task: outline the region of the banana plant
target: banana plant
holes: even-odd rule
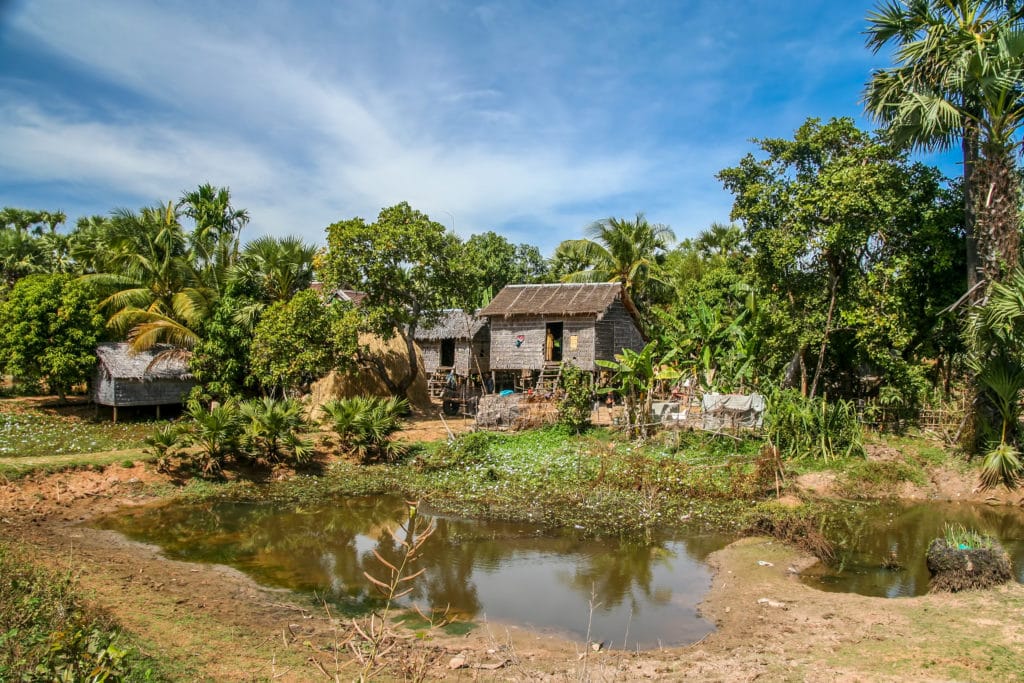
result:
[[[651,341],[639,352],[627,348],[614,356],[615,361],[597,360],[597,366],[614,372],[609,386],[598,391],[602,393],[616,392],[622,397],[625,408],[626,429],[632,438],[644,439],[650,434],[652,425],[651,414],[653,398],[652,393],[655,383],[664,380],[677,380],[681,375],[679,370],[669,365],[676,355],[675,349],[662,356],[657,356],[657,341]]]

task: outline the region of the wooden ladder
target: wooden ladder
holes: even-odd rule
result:
[[[562,362],[546,362],[541,371],[537,381],[535,391],[538,393],[553,393],[559,387],[562,370]]]

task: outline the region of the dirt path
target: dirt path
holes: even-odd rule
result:
[[[717,631],[693,646],[636,653],[587,650],[583,645],[491,623],[464,637],[437,636],[424,641],[404,641],[389,657],[395,677],[426,671],[429,679],[470,680],[571,680],[690,679],[731,681],[758,680],[1024,680],[1024,586],[1015,584],[994,591],[893,600],[820,592],[800,583],[794,574],[812,561],[773,541],[748,538],[710,556],[717,575],[701,610],[719,626]],[[335,647],[353,634],[346,623],[330,620],[322,607],[302,595],[264,588],[229,567],[169,561],[156,549],[80,524],[90,518],[126,506],[154,502],[145,485],[162,478],[142,466],[35,476],[0,488],[0,535],[23,542],[51,566],[73,569],[97,603],[110,609],[151,650],[172,660],[179,678],[187,680],[314,680],[336,672]],[[337,672],[344,681],[353,678],[359,669],[351,663]],[[350,650],[342,648],[342,661],[352,660]]]

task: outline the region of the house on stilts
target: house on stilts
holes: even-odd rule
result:
[[[98,361],[92,388],[92,397],[95,404],[112,407],[113,422],[117,421],[119,407],[154,406],[159,419],[161,405],[182,405],[195,384],[186,359],[171,346],[158,345],[146,351],[133,352],[127,343],[101,343],[96,350]]]
[[[570,363],[587,372],[597,374],[596,360],[611,360],[625,348],[641,351],[645,343],[636,308],[620,283],[565,283],[537,285],[510,285],[503,288],[479,314],[490,323],[490,371],[496,388],[551,390],[557,385],[563,363]]]
[[[461,309],[449,309],[441,312],[440,316],[433,324],[417,328],[414,338],[421,351],[425,371],[431,396],[437,398],[443,395],[446,384],[450,383],[449,375],[460,380],[476,376],[482,381],[489,374],[490,342],[489,328],[485,319],[472,315]]]

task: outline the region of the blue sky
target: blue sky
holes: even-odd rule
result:
[[[549,252],[561,239],[576,238],[591,220],[645,212],[649,220],[670,225],[681,239],[728,217],[732,199],[713,176],[753,149],[752,137],[788,136],[808,117],[851,116],[867,127],[859,102],[864,80],[888,58],[865,50],[861,33],[874,2],[815,0],[496,2],[425,1],[299,2],[0,1],[0,206],[65,210],[70,218],[175,199],[204,181],[230,187],[236,205],[250,210],[249,236],[293,233],[321,244],[326,224],[357,215],[373,220],[380,208],[405,200],[463,236],[491,229]]]

